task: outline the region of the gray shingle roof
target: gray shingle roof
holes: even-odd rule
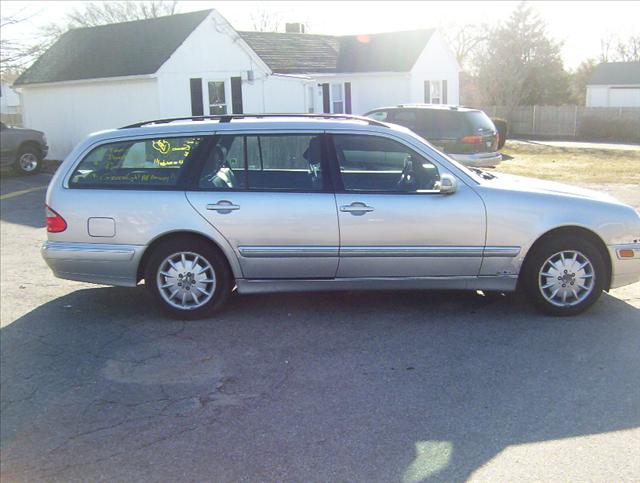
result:
[[[603,63],[596,66],[590,79],[587,85],[627,85],[640,84],[640,62],[616,62],[612,63]]]
[[[364,35],[334,36],[305,34],[238,31],[241,36],[258,55],[276,73],[377,72],[407,72],[411,69],[433,34],[434,29]]]
[[[73,29],[67,32],[28,69],[16,80],[15,85],[138,75],[155,73],[212,10],[206,10],[151,19],[112,24],[97,27]]]

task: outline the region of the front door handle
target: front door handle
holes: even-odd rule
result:
[[[351,213],[353,215],[359,216],[365,213],[374,211],[374,208],[369,206],[362,202],[354,202],[349,205],[343,205],[339,208],[341,212]]]
[[[239,210],[241,206],[233,204],[229,201],[225,200],[221,200],[214,204],[207,204],[206,209],[216,211],[219,213],[224,214],[230,213],[232,211]]]

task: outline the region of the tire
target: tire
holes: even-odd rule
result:
[[[606,266],[602,253],[594,244],[577,236],[560,236],[544,241],[535,247],[529,258],[525,261],[521,281],[526,294],[537,309],[544,313],[557,316],[567,316],[576,315],[585,311],[597,301],[605,287],[606,273]],[[562,300],[565,293],[567,300]],[[554,295],[556,288],[558,292]]]
[[[226,260],[212,244],[198,237],[180,236],[160,243],[152,252],[145,268],[145,285],[158,305],[169,316],[180,319],[197,319],[209,316],[222,307],[228,298],[233,287],[233,279]]]
[[[19,149],[14,166],[14,170],[17,174],[26,175],[32,175],[38,173],[42,167],[42,155],[39,149],[32,146],[27,146]]]

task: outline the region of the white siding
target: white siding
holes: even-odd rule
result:
[[[640,85],[619,86],[605,85],[594,85],[592,86],[587,86],[587,90],[586,103],[587,107],[640,107]]]
[[[455,105],[459,104],[459,74],[460,68],[454,55],[437,31],[434,33],[416,62],[411,72],[410,91],[410,102],[415,103],[420,103],[424,102],[424,80],[437,81],[447,80],[447,104]]]
[[[113,80],[101,82],[73,82],[40,86],[26,86],[22,88],[23,112],[23,120],[24,126],[45,132],[50,147],[48,159],[63,159],[77,143],[89,134],[96,131],[120,127],[124,125],[147,119],[159,118],[158,100],[155,79],[140,79],[138,80]]]
[[[317,85],[324,83],[342,83],[351,82],[352,114],[363,114],[375,108],[395,105],[410,102],[409,77],[408,73],[367,73],[365,74],[338,74],[330,76],[316,76],[314,84],[315,88],[315,112],[322,113],[323,109],[322,87]]]
[[[248,113],[277,112],[304,112],[304,81],[299,79],[281,78],[269,75],[269,69],[248,49],[243,47],[238,35],[221,16],[214,12],[203,21],[158,71],[159,92],[162,117],[191,116],[190,78],[203,78],[203,97],[205,114],[209,114],[207,85],[207,81],[224,81],[228,113],[232,113],[230,78],[240,76],[242,80],[243,102],[243,112]],[[254,80],[248,81],[247,71],[253,71]]]

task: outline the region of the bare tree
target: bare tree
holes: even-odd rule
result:
[[[282,22],[281,16],[278,12],[261,8],[250,15],[254,31],[265,32],[277,32]]]
[[[472,58],[475,54],[489,38],[489,28],[485,25],[470,25],[449,24],[439,29],[456,57],[463,70],[467,71],[472,68]]]
[[[120,1],[98,2],[87,2],[76,8],[67,15],[65,24],[69,28],[90,27],[112,23],[146,19],[175,14],[178,6],[177,1],[152,0],[150,1]]]
[[[4,74],[10,72],[19,72],[23,70],[26,65],[30,63],[33,59],[40,52],[40,46],[25,41],[21,39],[15,38],[7,34],[7,30],[19,26],[33,18],[36,14],[25,7],[13,14],[6,16],[0,17],[0,29],[2,33],[0,37],[0,72]]]
[[[640,61],[640,34],[630,36],[626,39],[619,39],[615,48],[615,54],[616,60],[624,62],[636,62]]]

